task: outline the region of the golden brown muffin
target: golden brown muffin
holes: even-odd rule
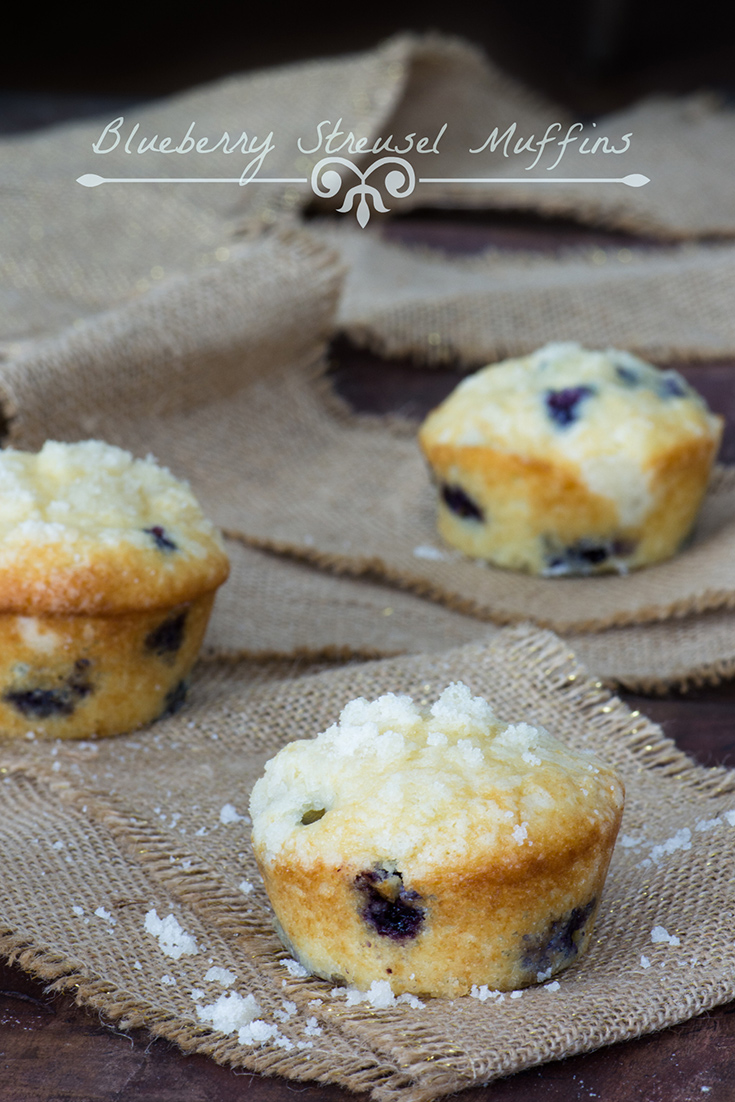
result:
[[[307,969],[320,976],[366,989],[375,981],[389,981],[393,994],[463,995],[477,985],[505,991],[545,980],[570,964],[587,947],[623,809],[623,786],[618,774],[595,757],[567,749],[543,728],[499,722],[489,705],[461,683],[451,684],[427,714],[422,714],[409,697],[388,694],[370,703],[361,698],[346,705],[338,723],[314,739],[291,742],[272,759],[252,791],[253,847],[284,943]]]
[[[439,487],[438,526],[444,540],[470,555],[504,567],[545,575],[622,572],[669,558],[678,550],[694,526],[721,437],[723,422],[677,372],[660,370],[622,351],[591,352],[574,343],[548,345],[528,356],[486,367],[464,380],[421,426],[419,442]]]
[[[121,449],[95,440],[72,444],[47,442],[37,455],[11,449],[0,453],[0,733],[17,736],[32,733],[62,738],[105,736],[131,730],[182,704],[185,694],[186,680],[200,647],[217,587],[227,578],[228,564],[218,533],[204,517],[189,488],[151,460],[136,459]]]

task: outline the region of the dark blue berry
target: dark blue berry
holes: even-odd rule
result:
[[[615,370],[619,380],[627,386],[636,386],[641,382],[639,373],[633,368],[623,365],[615,365]]]
[[[177,653],[181,646],[184,638],[187,612],[183,611],[165,620],[145,637],[145,649],[159,656],[171,656]]]
[[[583,939],[586,926],[596,907],[596,900],[594,896],[585,906],[573,908],[569,913],[561,918],[552,920],[545,931],[539,936],[524,935],[523,957],[522,962],[524,969],[532,973],[547,972],[549,968],[559,969],[573,960],[579,950],[579,944]]]
[[[78,659],[71,672],[63,682],[52,687],[43,687],[39,686],[27,689],[9,689],[3,695],[3,699],[23,715],[31,718],[44,719],[54,716],[70,716],[79,702],[93,692],[93,687],[87,676],[87,671],[91,664],[88,659]]]
[[[547,571],[551,574],[582,574],[594,572],[595,567],[600,566],[611,558],[620,559],[629,557],[635,549],[634,541],[619,539],[607,540],[581,539],[565,548],[560,548],[551,541],[546,551],[545,558]]]
[[[663,398],[676,398],[687,397],[688,389],[686,382],[674,372],[664,374],[659,383],[658,390],[659,396]]]
[[[183,707],[185,703],[189,685],[187,679],[181,679],[165,696],[163,709],[159,716],[161,718],[175,714]]]
[[[564,388],[560,390],[550,390],[546,392],[545,399],[548,415],[554,423],[561,427],[566,427],[578,419],[578,406],[581,401],[595,393],[594,389],[588,386],[580,385],[580,386]]]
[[[484,521],[484,515],[481,509],[460,487],[443,484],[441,488],[441,495],[444,502],[451,511],[461,518]]]
[[[366,870],[357,875],[354,882],[355,886],[364,898],[364,903],[360,912],[362,919],[381,936],[396,941],[404,941],[416,938],[424,921],[426,911],[417,904],[421,897],[417,892],[404,889],[400,872],[391,872],[379,866],[373,869]]]
[[[153,536],[157,549],[164,551],[173,551],[178,550],[176,543],[167,535],[164,528],[160,526],[154,526],[150,528],[143,529],[144,532]]]

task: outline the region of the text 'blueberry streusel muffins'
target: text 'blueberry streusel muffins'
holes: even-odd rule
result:
[[[667,559],[676,553],[694,526],[721,437],[723,422],[677,372],[660,370],[624,351],[589,352],[575,343],[548,345],[533,354],[486,367],[464,380],[423,423],[418,439],[439,488],[438,528],[445,541],[470,555],[504,567],[544,575],[623,572]]]
[[[545,980],[573,962],[587,946],[623,810],[624,789],[618,773],[593,756],[567,749],[543,728],[499,722],[489,705],[461,683],[451,684],[426,715],[406,696],[388,694],[375,701],[354,700],[343,710],[339,722],[314,739],[292,742],[268,762],[252,793],[253,846],[284,944],[307,969],[319,976],[367,989],[376,980],[389,980],[393,992],[453,996],[469,993],[474,984],[505,991]]]
[[[61,738],[101,737],[135,729],[182,704],[188,677],[203,638],[216,589],[227,577],[228,563],[219,534],[204,517],[188,486],[151,460],[135,459],[123,450],[95,440],[72,444],[47,442],[37,455],[11,449],[0,453],[0,734],[19,736],[32,733]]]

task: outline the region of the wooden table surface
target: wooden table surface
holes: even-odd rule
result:
[[[47,995],[39,984],[16,967],[0,964],[0,1102],[294,1102],[347,1102],[368,1097],[326,1087],[239,1073],[199,1056],[184,1056],[173,1046],[141,1032],[122,1034],[94,1013],[76,1007],[70,997]],[[467,1102],[574,1102],[579,1099],[596,1099],[600,1102],[687,1102],[735,1098],[735,1002],[662,1032],[534,1069],[459,1096]],[[514,215],[434,216],[426,214],[393,221],[382,228],[391,239],[429,244],[453,253],[470,253],[491,244],[511,249],[521,247],[551,251],[580,242],[626,247],[632,239]],[[407,362],[387,363],[338,339],[331,350],[334,385],[358,410],[397,411],[418,418],[445,395],[459,379],[459,370],[431,370]],[[704,765],[735,765],[735,681],[660,699],[622,694],[627,702],[660,723],[681,748]],[[678,366],[728,421],[721,460],[735,463],[735,362]]]

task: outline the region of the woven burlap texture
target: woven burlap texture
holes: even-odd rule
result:
[[[545,579],[499,570],[438,546],[435,528],[435,495],[417,448],[414,425],[407,431],[340,415],[319,379],[314,357],[332,321],[338,278],[332,253],[296,232],[288,237],[262,237],[238,247],[232,259],[190,280],[172,281],[137,305],[122,307],[59,339],[36,343],[0,368],[0,387],[12,416],[12,440],[20,446],[39,447],[46,438],[77,439],[94,435],[143,454],[151,451],[177,474],[188,477],[215,522],[250,545],[286,552],[346,574],[369,574],[497,624],[529,620],[562,631],[588,631],[735,606],[735,474],[723,467],[716,472],[692,543],[673,560],[625,577]]]
[[[216,603],[204,647],[209,658],[246,657],[260,664],[290,658],[311,662],[373,658],[408,653],[434,652],[494,637],[500,629],[494,625],[374,581],[333,576],[309,564],[250,548],[235,540],[226,540],[232,573]],[[656,692],[716,682],[735,675],[735,613],[723,611],[609,629],[593,633],[567,633],[564,638],[588,669],[595,671],[606,683],[635,691]]]
[[[727,916],[735,905],[731,871],[735,850],[735,773],[695,766],[651,723],[625,707],[585,673],[565,644],[549,633],[513,627],[491,641],[435,655],[385,660],[294,680],[253,685],[248,666],[201,664],[188,708],[146,732],[93,744],[5,744],[2,764],[4,881],[1,951],[124,1026],[142,1025],[184,1047],[237,1066],[370,1091],[375,1099],[427,1100],[525,1067],[659,1029],[735,996],[733,946]],[[559,989],[529,988],[520,998],[435,1000],[377,1011],[365,1004],[350,1007],[330,984],[288,972],[251,854],[246,814],[249,789],[270,755],[292,738],[309,737],[333,721],[349,698],[405,691],[427,706],[450,681],[460,679],[494,702],[500,716],[541,722],[573,746],[598,752],[621,769],[627,788],[626,811],[590,952],[559,978]],[[212,965],[225,968],[237,977],[229,990],[256,996],[260,1019],[279,1031],[262,1045],[238,1045],[237,1036],[218,1033],[197,1015],[196,1005],[209,1006],[225,991],[220,981],[205,976]],[[144,928],[145,915],[154,907],[160,919],[170,914],[197,940],[197,954],[171,959]],[[654,928],[662,926],[676,943],[653,941]]]
[[[660,363],[726,358],[735,354],[735,321],[731,307],[735,293],[735,245],[687,245],[664,249],[616,247],[575,248],[558,255],[493,249],[475,257],[448,257],[439,250],[388,242],[377,233],[332,220],[311,223],[311,232],[340,252],[347,274],[338,314],[338,326],[355,344],[367,346],[388,357],[414,357],[427,365],[451,362],[479,366],[507,356],[530,352],[550,340],[576,340],[589,347],[621,347]]]

